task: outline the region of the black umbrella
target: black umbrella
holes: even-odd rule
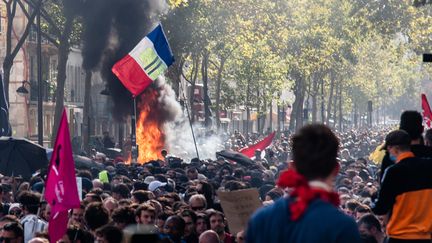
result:
[[[220,156],[226,158],[226,159],[234,161],[244,166],[250,166],[255,164],[253,160],[252,160],[246,156],[238,152],[226,150],[222,150],[222,151],[216,153],[216,156]]]
[[[40,169],[48,166],[48,161],[45,148],[24,138],[0,137],[0,173],[4,175],[11,176],[21,176],[26,179],[29,179],[33,173]]]
[[[87,169],[96,168],[101,170],[105,167],[103,165],[95,162],[89,158],[88,157],[76,155],[74,153],[73,157],[73,161],[74,159],[76,169]],[[46,153],[49,160],[50,160],[53,152],[53,149],[47,149],[47,151]]]

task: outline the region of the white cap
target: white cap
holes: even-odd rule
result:
[[[160,187],[166,186],[167,184],[168,183],[163,183],[159,181],[153,181],[149,184],[148,189],[153,192],[155,190]]]
[[[156,180],[154,176],[148,176],[144,179],[144,183],[147,184],[149,184],[154,181]]]

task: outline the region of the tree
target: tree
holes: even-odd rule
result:
[[[35,18],[41,6],[42,0],[34,0],[32,10],[29,15],[23,3],[19,0],[2,0],[5,4],[6,8],[7,19],[6,36],[6,49],[5,56],[3,64],[3,76],[6,98],[9,102],[9,87],[11,70],[13,65],[14,60],[19,51],[25,42]],[[17,41],[13,48],[13,38],[12,36],[14,19],[16,18],[17,5],[19,5],[20,9],[27,14],[27,22],[24,28],[24,31],[20,37],[16,37]]]

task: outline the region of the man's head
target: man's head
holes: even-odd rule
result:
[[[186,237],[190,235],[195,234],[195,228],[197,217],[194,211],[190,210],[185,210],[181,212],[180,215],[183,219],[185,222],[185,230],[184,234]]]
[[[110,213],[108,214],[113,214],[111,213],[115,210],[114,209],[118,207],[118,201],[112,197],[107,197],[109,198],[104,199],[103,204],[104,208]]]
[[[84,217],[86,224],[87,225],[89,229],[93,231],[109,222],[109,215],[108,211],[104,208],[102,203],[96,202],[95,202],[88,204],[85,210]]]
[[[3,227],[0,234],[0,242],[19,243],[23,242],[24,233],[23,228],[19,223],[13,222],[14,223],[9,223],[3,226]]]
[[[82,224],[83,222],[83,217],[85,208],[83,204],[80,204],[82,205],[78,208],[76,208],[72,209],[70,217],[71,221],[73,221],[75,223]]]
[[[292,139],[292,151],[294,163],[297,172],[303,175],[309,180],[320,179],[324,179],[337,172],[338,165],[337,156],[339,145],[339,140],[327,126],[316,124],[314,125],[308,125],[301,128],[299,132],[294,135]]]
[[[40,195],[37,193],[36,193],[29,191],[23,191],[18,197],[18,202],[22,204],[23,210],[24,215],[31,214],[37,214],[38,209],[40,204]]]
[[[150,225],[154,225],[156,216],[156,211],[154,207],[149,204],[142,204],[136,209],[135,214],[135,219],[138,224]]]
[[[198,172],[196,168],[189,168],[187,171],[187,176],[189,180],[194,180],[198,179]]]
[[[211,230],[207,230],[200,235],[199,239],[199,243],[219,243],[220,241],[220,239],[218,235],[215,231]]]
[[[96,233],[96,242],[103,243],[109,243],[122,242],[123,234],[122,230],[114,226],[109,225],[105,225],[97,230]]]
[[[198,235],[202,234],[205,231],[209,229],[209,224],[207,215],[203,213],[198,213],[197,215],[196,226],[195,230],[197,234]]]
[[[126,228],[126,226],[137,223],[136,222],[135,219],[135,211],[133,208],[129,207],[119,207],[114,210],[111,216],[115,226],[120,229],[122,229]]]
[[[175,241],[177,241],[181,239],[184,233],[185,225],[185,223],[181,216],[173,215],[175,216],[170,216],[166,221],[164,225],[164,229],[163,232],[168,235]]]
[[[406,131],[402,130],[396,130],[391,132],[386,136],[385,140],[385,144],[383,148],[387,150],[389,153],[392,160],[396,160],[394,159],[400,154],[404,152],[410,151],[410,146],[411,140],[409,135]]]
[[[129,189],[125,184],[121,183],[116,185],[112,188],[112,193],[113,197],[117,200],[125,199],[129,198],[130,194],[130,190]]]
[[[371,236],[375,237],[382,233],[381,226],[381,225],[378,219],[372,214],[366,214],[359,219],[358,224],[359,230],[361,235]]]
[[[224,234],[225,230],[225,223],[224,214],[221,212],[214,210],[213,210],[208,213],[208,214],[210,225],[210,229],[214,231],[219,235],[220,235]]]
[[[422,116],[419,112],[415,111],[405,111],[401,114],[399,130],[400,129],[401,129],[407,132],[412,140],[416,140],[421,138],[424,129],[422,124],[423,120]]]
[[[371,213],[371,208],[368,206],[364,204],[361,204],[357,206],[355,210],[355,216],[356,220],[358,220],[365,215]]]
[[[196,212],[200,212],[204,211],[207,207],[207,205],[206,198],[201,194],[194,194],[189,200],[189,205],[192,210]]]
[[[132,199],[134,203],[141,204],[146,202],[151,199],[154,199],[155,196],[154,195],[152,192],[143,190],[137,190],[132,193]]]

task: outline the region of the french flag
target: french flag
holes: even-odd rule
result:
[[[139,42],[131,52],[119,61],[112,67],[112,71],[132,94],[135,98],[142,92],[168,68],[175,60],[161,25],[160,24]]]

